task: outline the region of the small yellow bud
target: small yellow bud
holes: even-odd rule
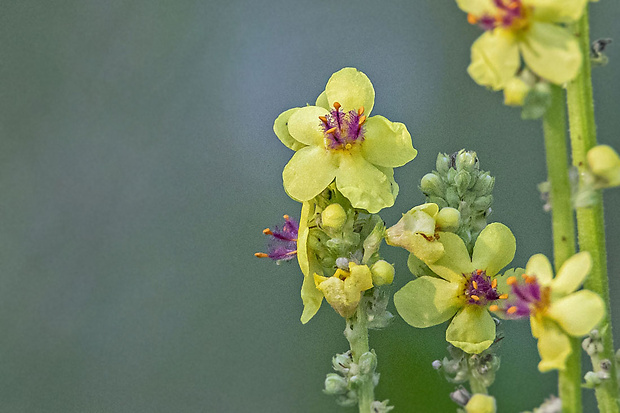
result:
[[[590,149],[587,154],[587,159],[588,165],[593,174],[601,178],[606,182],[606,186],[615,186],[620,185],[620,158],[614,149],[607,145],[599,145]]]
[[[384,285],[392,283],[394,278],[395,270],[393,266],[387,262],[383,260],[378,260],[371,268],[373,285],[378,286]]]
[[[468,413],[496,413],[496,403],[495,399],[491,396],[483,394],[478,393],[473,395],[465,407],[465,411]]]
[[[449,207],[443,207],[439,212],[436,217],[436,224],[438,228],[442,231],[453,232],[457,230],[460,224],[460,213],[457,209]]]
[[[531,89],[531,87],[519,77],[512,77],[506,84],[504,88],[504,104],[511,106],[522,106],[524,102],[526,97]]]
[[[344,225],[346,221],[347,217],[346,211],[344,209],[340,204],[334,203],[326,207],[321,214],[321,221],[323,227],[337,231],[341,229]]]

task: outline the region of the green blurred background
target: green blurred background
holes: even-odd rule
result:
[[[295,217],[301,206],[284,195],[280,172],[292,154],[272,133],[272,122],[282,110],[314,101],[332,73],[348,65],[367,73],[376,88],[375,113],[407,124],[419,157],[395,173],[402,189],[394,207],[381,213],[388,225],[396,222],[402,212],[424,201],[417,187],[420,178],[434,167],[437,151],[477,150],[483,167],[496,175],[495,207],[491,220],[503,222],[514,230],[519,248],[513,264],[523,266],[532,253],[550,253],[550,218],[544,211],[535,185],[546,179],[540,121],[520,121],[518,110],[502,106],[502,97],[475,85],[466,74],[470,45],[480,33],[452,1],[412,0],[233,0],[35,1],[21,0],[0,2],[0,211],[0,328],[0,412],[320,412],[355,411],[339,408],[320,389],[332,355],[347,349],[342,320],[326,304],[308,325],[299,324],[301,274],[295,264],[276,266],[252,256],[265,248],[261,229],[278,223],[285,212]],[[444,326],[415,330],[398,318],[388,330],[371,332],[371,345],[378,351],[381,380],[376,397],[390,399],[400,412],[451,412],[457,407],[447,398],[450,386],[430,367],[433,360],[445,356]],[[538,374],[536,346],[526,321],[506,325],[500,374],[490,391],[498,397],[501,412],[516,412],[534,407],[555,391],[555,374]],[[619,146],[620,45],[610,45],[611,65],[594,71],[599,141]],[[620,242],[619,189],[606,194],[611,289],[615,298],[613,318],[620,324]],[[619,2],[603,1],[592,5],[592,38],[620,38]],[[396,289],[410,280],[405,251],[384,247],[384,257],[397,265]],[[593,411],[593,397],[586,392],[587,411]]]

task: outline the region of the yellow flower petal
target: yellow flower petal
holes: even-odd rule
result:
[[[493,14],[497,8],[494,5],[492,0],[457,0],[457,4],[460,9],[467,13],[470,13],[478,17],[487,14]]]
[[[365,109],[365,116],[369,116],[374,105],[375,92],[371,82],[364,73],[354,68],[348,68],[342,69],[331,76],[326,86],[325,90],[330,108],[335,102],[339,103],[344,111],[358,110],[361,106]]]
[[[413,208],[401,217],[398,223],[387,229],[385,237],[386,241],[389,245],[402,247],[414,254],[423,261],[434,262],[438,260],[444,253],[444,246],[434,237],[436,224],[435,217],[438,213],[438,206],[433,203],[427,203]]]
[[[530,69],[538,75],[555,84],[562,84],[575,78],[581,66],[582,58],[576,38],[565,28],[549,23],[533,22],[523,37],[519,45],[523,58]]]
[[[438,278],[426,276],[422,276],[407,284],[394,294],[394,303],[401,317],[409,324],[418,328],[423,328],[433,326],[442,323],[450,318],[455,314],[462,304],[458,299],[460,285],[456,283],[451,283]]]
[[[284,145],[293,150],[296,151],[300,149],[306,145],[298,141],[290,135],[288,127],[288,122],[291,116],[301,108],[293,108],[284,112],[278,116],[274,123],[273,129],[276,135]]]
[[[576,21],[580,18],[589,0],[523,0],[523,5],[533,9],[533,18],[540,21],[555,22],[563,23]]]
[[[444,246],[444,255],[435,262],[425,262],[433,272],[444,279],[456,283],[460,283],[463,279],[463,274],[468,274],[475,270],[470,260],[469,254],[465,245],[461,238],[455,234],[447,232],[440,232],[436,234],[440,237],[438,241]]]
[[[381,171],[358,154],[345,152],[341,154],[339,167],[336,172],[336,185],[338,189],[343,195],[349,199],[353,207],[364,209],[371,213],[376,213],[382,209],[393,205],[394,201],[391,184],[387,176]]]
[[[550,306],[547,312],[547,316],[555,320],[567,334],[574,336],[582,336],[587,334],[600,322],[604,315],[605,311],[605,306],[603,301],[598,295],[591,291],[587,290],[581,290],[553,302]]]
[[[486,226],[479,235],[474,246],[472,257],[472,262],[475,269],[485,270],[488,276],[493,276],[513,260],[516,249],[516,242],[514,236],[508,227],[500,223],[493,223]]]
[[[315,104],[315,106],[321,107],[326,109],[329,110],[331,109],[328,102],[326,93],[324,90],[317,98]]]
[[[300,201],[306,201],[312,199],[322,191],[332,182],[336,175],[337,167],[333,155],[329,151],[324,148],[315,146],[306,146],[295,153],[283,170],[283,180],[285,191],[294,199]]]
[[[511,32],[500,29],[495,30],[486,32],[477,39],[472,46],[471,51],[471,62],[467,70],[469,74],[475,82],[481,85],[490,87],[494,90],[501,90],[505,85],[516,73],[520,65],[519,49],[514,36]]]
[[[494,342],[496,333],[496,325],[486,308],[481,307],[474,305],[466,305],[454,318],[446,331],[446,340],[455,346],[470,354],[478,354],[485,350]]]
[[[496,413],[497,410],[495,398],[491,396],[484,394],[478,393],[473,395],[467,403],[465,407],[465,413]]]
[[[548,286],[552,282],[553,276],[553,270],[551,264],[546,256],[542,254],[536,254],[529,259],[525,270],[525,274],[535,276],[540,284],[544,286]]]
[[[303,144],[324,147],[324,130],[319,116],[324,116],[329,113],[326,109],[316,106],[305,106],[292,113],[288,121],[288,128],[292,137]]]
[[[297,249],[297,258],[304,277],[301,292],[301,296],[304,308],[301,318],[302,325],[306,323],[316,314],[320,307],[323,299],[323,293],[316,288],[314,280],[314,274],[321,271],[321,268],[314,253],[308,254],[307,245],[307,240],[309,232],[308,221],[314,214],[314,203],[303,202],[298,234]]]
[[[362,144],[362,153],[365,159],[376,165],[387,167],[396,167],[404,165],[415,158],[417,151],[413,148],[411,136],[404,124],[390,121],[384,117],[380,116],[376,116],[368,118],[364,125],[364,140]]]
[[[565,363],[566,359],[572,352],[569,339],[560,329],[551,322],[545,322],[539,332],[538,345],[538,349],[541,360],[538,365],[539,371],[544,372],[555,369],[560,370],[565,370]]]
[[[574,292],[580,287],[591,270],[592,260],[589,252],[585,251],[576,254],[566,260],[557,273],[551,284],[552,290],[554,293],[558,293],[564,295]]]
[[[333,277],[324,277],[314,273],[314,279],[316,286],[323,294],[327,302],[343,317],[347,318],[352,316],[355,312],[360,301],[362,292],[373,287],[371,270],[365,265],[358,265],[351,263],[349,272],[338,269]]]

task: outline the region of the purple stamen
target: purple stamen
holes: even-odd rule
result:
[[[278,226],[273,230],[267,229],[262,232],[271,237],[268,246],[268,254],[260,253],[255,254],[258,257],[267,257],[275,261],[286,261],[294,259],[296,257],[297,251],[298,223],[287,215],[284,216],[285,222],[282,226]]]
[[[363,141],[363,121],[361,113],[355,111],[343,112],[340,106],[335,104],[335,106],[325,117],[321,124],[323,128],[325,136],[328,142],[329,149],[349,149],[348,145]]]
[[[500,296],[493,284],[491,277],[487,276],[485,271],[477,270],[472,272],[467,283],[467,286],[465,290],[465,294],[468,298],[468,302],[471,304],[480,305],[486,305],[490,302],[500,299]],[[466,277],[468,275],[462,274]]]
[[[535,276],[525,276],[525,282],[518,283],[516,280],[511,286],[512,293],[510,299],[501,310],[507,317],[516,319],[527,317],[541,308],[545,308],[548,303],[548,288],[542,288]]]

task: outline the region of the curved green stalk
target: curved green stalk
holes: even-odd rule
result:
[[[563,90],[556,86],[552,86],[551,96],[552,100],[543,120],[543,125],[548,176],[550,187],[550,195],[552,207],[552,226],[554,250],[554,265],[556,270],[571,256],[575,253],[575,236],[568,169],[568,160],[564,98]],[[565,370],[560,372],[558,385],[564,413],[582,413],[581,390],[581,348],[578,339],[571,338],[572,354],[567,358]]]
[[[587,151],[596,145],[596,128],[593,104],[591,74],[588,12],[586,7],[583,17],[573,26],[574,32],[578,39],[583,56],[582,68],[577,78],[568,84],[568,107],[573,163],[582,173],[585,167]],[[607,269],[602,195],[599,191],[596,197],[596,202],[593,207],[585,208],[577,208],[577,217],[578,235],[580,250],[590,252],[593,260],[592,270],[585,283],[585,287],[599,294],[605,302],[607,311],[599,330],[603,343],[604,349],[600,355],[601,359],[614,360],[614,352],[610,313],[610,302]],[[600,412],[619,412],[618,403],[618,386],[615,363],[611,365],[610,378],[595,388],[595,392]],[[594,365],[594,371],[600,370],[600,365]]]
[[[368,333],[366,307],[364,300],[359,304],[355,315],[347,320],[345,332],[345,336],[349,342],[354,363],[358,364],[362,354],[369,352]],[[371,406],[374,400],[374,386],[372,378],[372,373],[368,375],[360,375],[362,381],[357,389],[359,410],[360,413],[371,413]]]

